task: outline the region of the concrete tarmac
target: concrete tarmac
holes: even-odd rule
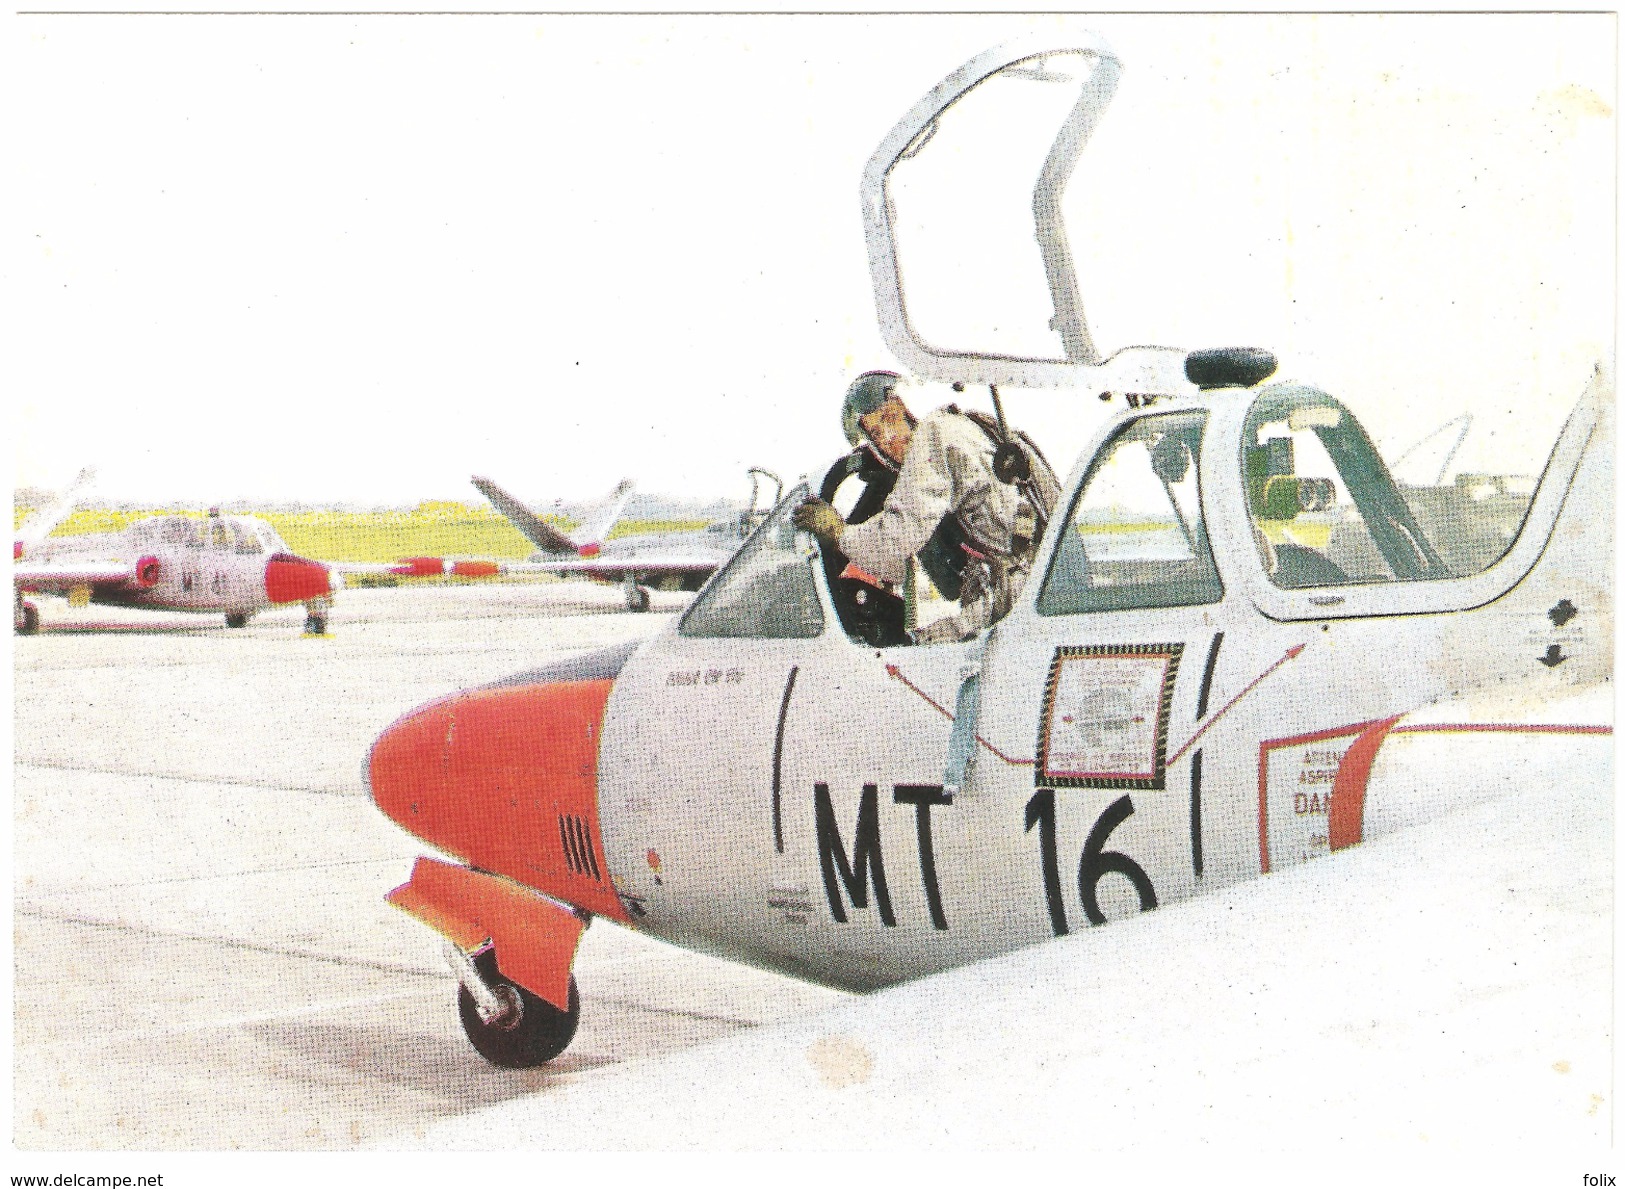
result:
[[[839,993],[676,949],[605,922],[588,929],[575,967],[584,1008],[573,1046],[547,1069],[517,1074],[488,1067],[463,1039],[438,936],[382,901],[425,848],[382,816],[367,797],[360,766],[372,739],[401,714],[430,699],[580,651],[649,636],[689,597],[656,592],[652,614],[627,614],[615,587],[563,582],[344,590],[326,638],[303,638],[301,609],[270,613],[235,631],[218,618],[83,608],[41,598],[42,634],[15,640],[14,895],[14,1145],[28,1151],[349,1149],[423,1132],[438,1121],[568,1083],[583,1071],[668,1053],[763,1023],[790,1019],[843,999]]]

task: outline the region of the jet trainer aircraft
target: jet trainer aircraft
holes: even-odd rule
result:
[[[671,579],[684,591],[696,591],[732,555],[765,513],[757,510],[761,478],[773,481],[776,503],[783,486],[771,472],[751,468],[752,490],[750,507],[737,517],[718,520],[696,531],[634,534],[607,540],[634,488],[629,480],[622,481],[574,539],[538,517],[519,500],[490,480],[476,476],[471,483],[541,551],[525,563],[496,563],[502,573],[549,573],[570,576],[585,576],[622,585],[629,611],[646,612],[651,604],[647,582]]]
[[[93,603],[158,610],[224,614],[228,627],[244,627],[253,615],[278,605],[305,604],[307,634],[325,635],[327,614],[342,579],[333,567],[294,555],[270,525],[255,517],[212,513],[205,519],[177,514],[140,519],[119,532],[52,537],[46,536],[72,508],[59,500],[48,512],[25,523],[14,542],[14,632],[29,635],[39,630],[39,610],[24,594],[65,595],[75,607]]]
[[[790,515],[809,487],[793,489],[675,622],[649,642],[590,654],[446,697],[408,714],[378,737],[366,762],[371,794],[385,814],[447,856],[421,859],[388,900],[447,936],[464,1029],[480,1054],[500,1066],[540,1065],[568,1046],[580,1014],[571,965],[583,930],[598,916],[704,951],[857,991],[931,974],[1313,860],[1488,798],[1516,795],[1520,781],[1587,789],[1611,778],[1613,382],[1600,365],[1561,432],[1532,493],[1459,484],[1401,487],[1351,409],[1306,383],[1270,381],[1277,361],[1260,349],[1129,348],[1102,359],[1089,335],[1062,221],[1060,192],[1114,87],[1120,64],[1101,39],[991,49],[948,76],[898,123],[869,160],[861,192],[882,333],[903,365],[921,379],[975,386],[1056,387],[1125,404],[1074,466],[1022,595],[1004,620],[964,643],[914,647],[875,608],[906,626],[913,605],[832,576]],[[1064,101],[1030,204],[1060,352],[948,351],[917,334],[898,263],[898,202],[947,155],[982,98],[1009,112],[1035,88],[1057,88]]]

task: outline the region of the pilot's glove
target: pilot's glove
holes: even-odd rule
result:
[[[829,545],[838,545],[846,526],[841,514],[826,501],[816,498],[808,498],[792,512],[792,522],[799,529],[810,532],[822,542]]]

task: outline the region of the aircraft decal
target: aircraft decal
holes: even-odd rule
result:
[[[813,910],[808,888],[800,885],[774,884],[768,888],[767,908],[781,914],[782,921],[787,924],[806,925]]]
[[[814,809],[816,836],[824,888],[832,916],[837,923],[847,923],[846,899],[855,908],[868,908],[871,885],[877,911],[884,926],[895,927],[896,919],[885,874],[879,819],[879,792],[876,784],[863,784],[850,854],[845,846],[836,818],[828,784],[818,781],[814,786]],[[938,878],[932,830],[932,808],[952,806],[954,796],[938,784],[896,784],[893,789],[893,803],[914,806],[921,880],[932,925],[938,932],[949,929]],[[776,903],[770,898],[769,907],[790,908]],[[784,890],[775,888],[772,895],[777,896]]]
[[[1200,879],[1204,872],[1201,814],[1202,750],[1198,749],[1192,756],[1190,775],[1190,830],[1192,865],[1194,875]]]
[[[1092,925],[1103,925],[1107,919],[1098,904],[1098,884],[1105,875],[1115,873],[1127,878],[1136,891],[1141,912],[1158,908],[1158,900],[1151,879],[1137,862],[1121,852],[1104,850],[1105,844],[1111,833],[1135,812],[1131,797],[1125,794],[1107,806],[1090,830],[1079,861],[1078,880],[1079,896],[1087,918]],[[1041,787],[1027,802],[1025,810],[1025,827],[1028,832],[1038,826],[1042,877],[1053,932],[1057,936],[1066,935],[1070,930],[1060,883],[1056,836],[1055,790]]]
[[[1575,622],[1582,612],[1570,599],[1565,597],[1546,610],[1524,634],[1525,643],[1535,652],[1534,660],[1548,669],[1554,669],[1583,652],[1589,642],[1585,622]]]
[[[744,670],[736,668],[725,669],[712,668],[708,669],[676,670],[668,672],[666,686],[707,686],[721,684],[736,684],[744,681]]]
[[[954,797],[938,785],[917,785],[901,784],[894,787],[894,802],[901,804],[913,804],[916,809],[917,838],[920,857],[922,881],[933,926],[937,930],[946,931],[948,927],[942,903],[937,877],[930,818],[930,810],[933,805],[951,806]]]
[[[1169,710],[1183,644],[1063,646],[1055,651],[1045,689],[1035,783],[1053,788],[1163,789]]]
[[[782,854],[784,850],[782,822],[781,791],[782,764],[784,732],[791,698],[800,666],[792,666],[788,674],[777,721],[773,758],[771,809],[775,852]]]
[[[865,784],[862,789],[852,853],[848,855],[842,842],[827,783],[819,782],[814,785],[815,827],[823,880],[832,916],[840,924],[848,920],[842,896],[836,886],[837,871],[854,908],[868,908],[868,891],[872,878],[877,910],[884,925],[893,928],[896,924],[885,877],[878,823],[878,790],[876,784]]]
[[[1213,678],[1219,653],[1225,634],[1221,631],[1216,633],[1210,647],[1201,683],[1195,715],[1198,722],[1205,717]]]

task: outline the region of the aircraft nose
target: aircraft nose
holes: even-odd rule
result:
[[[373,800],[384,813],[412,834],[479,869],[507,876],[570,904],[619,919],[626,918],[613,886],[601,843],[596,790],[598,743],[611,680],[586,680],[496,687],[469,691],[415,710],[380,734],[369,755],[365,772]]]
[[[326,565],[290,554],[275,554],[267,561],[264,580],[267,599],[272,604],[304,602],[316,598],[330,596],[333,592],[331,573]]]

